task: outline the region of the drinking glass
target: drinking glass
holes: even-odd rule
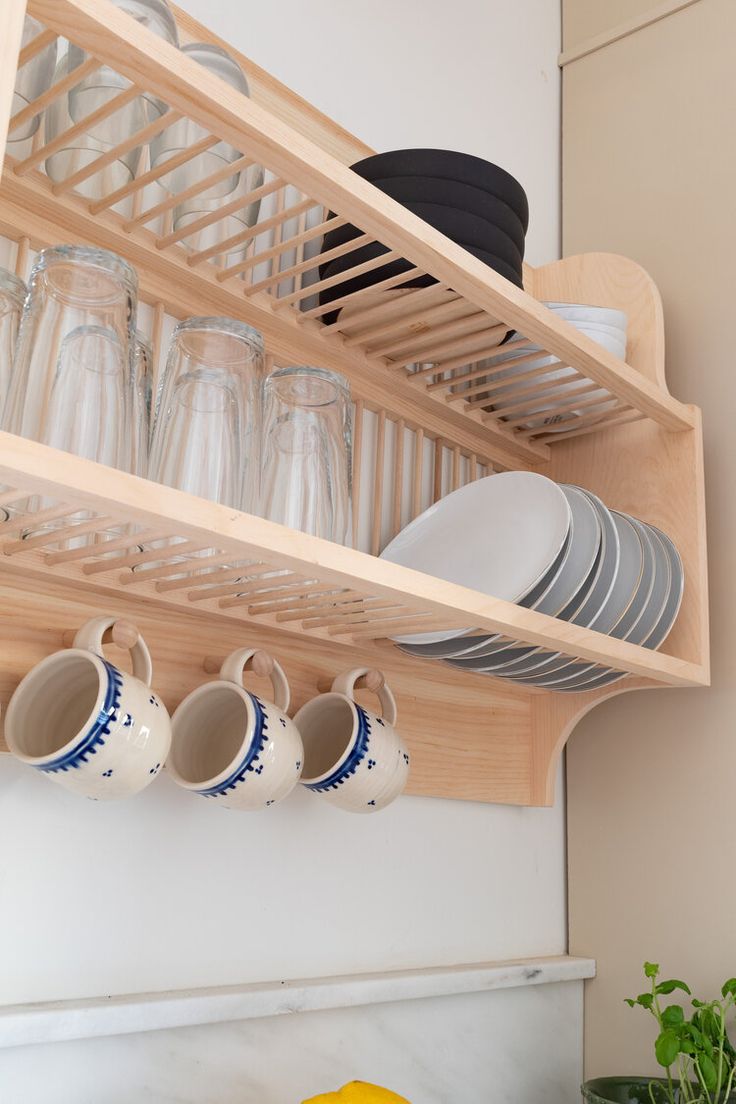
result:
[[[129,350],[114,330],[96,325],[81,325],[67,333],[62,341],[39,437],[46,444],[118,468],[129,469],[132,432],[129,405]]]
[[[263,375],[263,342],[261,334],[247,325],[228,318],[189,318],[175,328],[157,397],[149,467],[149,478],[236,508],[253,500],[258,470],[258,431],[260,423],[260,391]]]
[[[141,476],[147,475],[148,470],[153,369],[153,352],[151,344],[147,337],[140,332],[136,332],[133,354],[132,371],[132,428],[131,439],[134,452],[131,463],[131,471]]]
[[[25,284],[21,279],[5,269],[0,269],[0,409],[8,394],[19,325],[27,289]]]
[[[17,71],[11,113],[11,117],[17,114],[35,100],[51,86],[57,54],[57,40],[55,40],[37,54]],[[8,142],[13,143],[25,141],[36,133],[41,118],[36,115],[22,126],[11,131],[8,136]],[[44,26],[32,17],[26,14],[22,33],[21,48],[24,48],[45,30]]]
[[[272,372],[264,382],[264,411],[259,508],[262,516],[293,528],[344,544],[348,543],[351,513],[352,441],[352,412],[348,382],[339,374],[313,367],[287,367]]]
[[[143,91],[135,99],[113,115],[96,123],[89,136],[110,148],[125,137],[129,137],[160,116],[165,111],[165,104],[149,92]],[[68,101],[69,113],[73,122],[77,123],[130,87],[131,82],[107,65],[102,65],[69,91]],[[135,20],[171,44],[178,46],[178,34],[174,16],[165,0],[113,0],[115,6],[132,16]],[[70,41],[69,48],[69,71],[81,65],[88,57],[84,50]]]
[[[247,202],[247,196],[264,182],[264,169],[255,163],[212,184],[176,206],[173,212],[173,230],[178,231],[184,227],[197,224],[200,219],[219,210],[225,204],[237,203],[241,198],[245,201],[238,209],[187,237],[184,242],[189,249],[197,251],[216,245],[254,226],[258,218],[260,200]],[[226,142],[222,141],[159,178],[159,182],[172,196],[180,193],[241,158],[242,154]],[[192,43],[183,47],[182,51],[244,95],[249,96],[249,86],[244,73],[235,60],[218,46],[205,43]],[[168,159],[209,136],[208,130],[192,120],[183,118],[151,140],[151,167],[158,167]],[[228,257],[240,256],[244,246],[240,242],[234,250],[225,251]]]
[[[45,159],[46,174],[55,182],[61,182],[92,163],[128,137],[131,131],[127,129],[126,109],[115,113],[105,121],[105,139],[86,132],[69,137],[68,143]],[[134,179],[141,151],[134,148],[106,165],[103,169],[76,185],[76,192],[90,199],[100,199],[128,184]],[[69,97],[61,96],[51,103],[45,113],[45,140],[49,142],[66,133],[74,122],[69,110]],[[56,83],[70,72],[70,55],[66,54],[59,60],[54,79]],[[113,208],[127,218],[132,214],[132,196]]]
[[[8,431],[71,451],[90,459],[129,469],[132,460],[130,414],[131,352],[137,303],[137,278],[132,268],[114,253],[83,246],[59,246],[40,252],[33,267],[19,335],[4,424]]]

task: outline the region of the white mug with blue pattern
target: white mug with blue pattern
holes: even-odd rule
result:
[[[345,811],[368,813],[378,811],[392,802],[405,788],[409,771],[409,755],[396,729],[397,711],[393,693],[381,674],[377,691],[381,707],[380,715],[365,709],[353,699],[357,680],[370,673],[370,668],[357,668],[338,675],[333,682],[331,692],[319,695],[303,706],[295,716],[294,722],[299,729],[304,747],[303,785]]]
[[[131,651],[134,674],[123,672],[103,658],[103,637],[116,624],[115,616],[101,616],[88,621],[76,634],[72,647],[47,656],[26,675],[12,696],[5,717],[5,739],[12,754],[43,773],[63,787],[93,799],[115,799],[135,794],[150,784],[160,772],[169,751],[172,727],[165,706],[151,689],[152,665],[149,650],[138,630],[133,630]]]
[[[172,716],[172,748],[166,767],[173,780],[184,788],[206,797],[214,804],[227,808],[253,811],[272,806],[287,796],[299,781],[303,759],[302,742],[297,728],[287,714],[290,698],[288,681],[280,664],[265,653],[254,649],[241,649],[232,653],[224,662],[217,680],[201,685],[183,700]],[[255,656],[264,662],[272,684],[275,703],[269,702],[243,687],[244,668]]]

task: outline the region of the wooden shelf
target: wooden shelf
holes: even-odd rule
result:
[[[80,180],[50,182],[43,171],[43,136],[33,149],[5,157],[0,194],[0,232],[29,248],[81,240],[120,253],[138,269],[143,300],[156,305],[159,335],[162,315],[229,314],[261,329],[272,361],[319,364],[348,374],[357,403],[358,435],[364,410],[378,414],[379,434],[372,492],[371,550],[378,551],[388,494],[393,532],[400,526],[404,431],[415,431],[413,513],[417,513],[423,442],[432,442],[434,496],[494,469],[523,468],[588,486],[609,504],[660,526],[676,541],[686,569],[684,606],[664,650],[655,653],[444,582],[12,436],[0,433],[0,500],[12,513],[0,526],[4,620],[0,624],[0,706],[23,674],[92,611],[102,607],[138,621],[153,649],[159,690],[170,707],[203,679],[202,659],[249,641],[275,651],[285,663],[299,706],[322,678],[344,666],[346,651],[385,669],[398,694],[402,728],[414,750],[410,793],[528,804],[550,803],[559,752],[577,719],[598,701],[631,688],[702,685],[708,681],[707,596],[700,417],[697,409],[672,399],[665,384],[661,303],[649,276],[627,258],[593,254],[526,271],[523,292],[345,167],[370,151],[244,58],[253,99],[240,95],[104,0],[29,0],[28,10],[54,34],[67,37],[167,105],[167,114],[125,144],[132,149],[183,113],[266,169],[258,233],[237,265],[219,249],[192,252],[170,229],[168,201],[145,164],[125,193],[93,201],[79,194]],[[555,696],[407,657],[385,639],[396,632],[469,625],[630,673],[607,691]],[[567,433],[514,428],[456,388],[478,381],[477,361],[492,374],[495,343],[512,328],[610,395],[613,406],[597,419],[581,417]],[[427,273],[437,282],[377,307],[368,292],[350,298],[351,315],[328,325],[314,295],[320,235],[329,210],[415,266],[392,284]],[[618,307],[630,317],[627,363],[617,360],[540,304],[553,299]],[[11,0],[0,85],[0,137],[10,95],[24,2]],[[384,482],[383,439],[386,423],[396,426],[393,487]],[[177,12],[183,40],[217,40],[182,12]],[[450,483],[443,485],[443,459],[448,449],[453,462]],[[42,529],[41,511],[63,530]],[[123,199],[130,210],[110,209]]]

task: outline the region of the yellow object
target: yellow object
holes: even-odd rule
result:
[[[384,1088],[361,1081],[354,1081],[347,1084],[339,1091],[319,1095],[306,1100],[302,1104],[410,1104],[406,1099]]]

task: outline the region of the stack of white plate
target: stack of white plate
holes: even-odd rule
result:
[[[414,520],[383,550],[381,558],[654,650],[661,645],[673,625],[681,603],[684,578],[681,560],[672,540],[654,526],[608,508],[595,494],[573,485],[559,485],[542,475],[526,472],[507,472],[486,477],[449,494]],[[477,671],[556,691],[573,692],[598,688],[625,677],[623,673],[496,635],[489,635],[471,627],[393,637],[403,650],[415,656],[439,658],[460,669]]]
[[[581,395],[581,409],[555,414],[555,407],[566,407],[565,398],[577,394],[581,387],[581,379],[576,370],[568,366],[561,366],[536,375],[531,375],[538,369],[559,364],[555,357],[546,354],[530,362],[527,356],[536,351],[544,352],[539,345],[526,344],[517,349],[497,355],[488,361],[491,390],[488,394],[489,404],[487,408],[503,416],[504,409],[513,408],[509,415],[514,417],[515,424],[525,428],[561,432],[571,429],[576,419],[584,414],[591,423],[614,405],[615,401],[605,389],[585,390]],[[545,306],[620,359],[625,359],[627,342],[627,315],[616,309],[585,305],[547,302]],[[511,336],[510,342],[518,342],[523,336],[517,333]],[[498,365],[508,362],[508,366],[498,372]],[[534,383],[533,393],[526,396],[531,389],[530,380]],[[513,362],[521,358],[522,362],[518,365]]]

